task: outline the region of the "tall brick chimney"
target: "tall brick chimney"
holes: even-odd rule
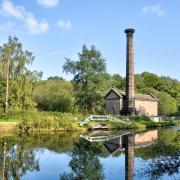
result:
[[[127,115],[134,115],[135,113],[135,98],[134,81],[134,57],[133,40],[133,33],[136,31],[133,29],[126,29],[125,31],[127,39],[126,59],[126,93],[125,110]]]

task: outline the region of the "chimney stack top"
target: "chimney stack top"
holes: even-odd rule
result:
[[[125,33],[127,34],[128,33],[134,33],[135,31],[135,29],[129,28],[127,29],[125,29]]]

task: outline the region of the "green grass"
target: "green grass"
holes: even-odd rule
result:
[[[17,112],[15,113],[7,113],[9,114],[1,113],[0,116],[0,122],[21,122],[21,117],[25,115],[27,113],[23,112]]]
[[[117,122],[112,120],[108,121],[101,122],[99,121],[92,121],[85,126],[88,127],[94,127],[99,124],[101,124],[101,126],[105,126],[109,129],[140,129],[155,128],[169,126],[180,126],[180,121],[167,121],[155,122],[153,121],[149,118],[144,116],[140,117],[135,117],[119,116],[115,116],[115,118],[123,120],[127,120],[128,123]]]
[[[29,131],[41,131],[46,130],[61,131],[59,130],[66,131],[77,131],[81,130],[81,131],[85,128],[81,128],[78,123],[85,119],[82,115],[69,113],[51,112],[23,112],[21,113],[14,113],[6,115],[2,115],[0,118],[0,122],[17,122],[18,124],[16,130],[19,130],[24,132]]]
[[[23,132],[32,131],[83,131],[88,128],[90,127],[94,127],[100,124],[102,128],[103,126],[108,128],[109,129],[141,129],[154,128],[168,126],[180,126],[180,121],[168,121],[154,122],[147,117],[144,116],[140,117],[114,116],[118,119],[126,120],[131,123],[126,123],[111,121],[92,121],[87,124],[83,127],[80,127],[79,123],[83,121],[88,117],[80,114],[65,113],[57,112],[17,112],[15,113],[5,114],[1,114],[0,117],[0,128],[4,124],[6,124],[11,125],[12,122],[12,128],[13,126],[14,128],[14,123],[18,123],[17,124],[15,129]]]

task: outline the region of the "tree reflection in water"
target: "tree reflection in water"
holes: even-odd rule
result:
[[[125,179],[129,180],[133,180],[134,174],[134,157],[140,157],[146,161],[142,162],[144,167],[140,170],[140,167],[137,167],[137,171],[139,174],[135,174],[135,177],[138,177],[140,175],[140,178],[154,179],[158,179],[158,178],[167,174],[170,177],[178,175],[180,172],[180,137],[180,132],[178,131],[173,132],[172,128],[168,133],[166,129],[162,129],[157,132],[156,130],[148,131],[143,133],[129,134],[113,138],[105,142],[104,144],[107,149],[111,154],[115,152],[116,154],[121,149],[125,148]],[[91,137],[87,138],[87,135],[84,139],[91,139]],[[165,137],[169,134],[168,138]]]
[[[108,155],[102,144],[98,143],[91,143],[83,139],[81,139],[77,142],[75,142],[74,147],[71,153],[70,154],[72,158],[69,164],[73,172],[74,173],[67,174],[65,173],[60,176],[60,179],[63,180],[67,180],[71,179],[78,180],[90,180],[94,179],[99,180],[104,179],[104,176],[102,171],[103,169],[99,159],[97,158],[100,157],[104,157],[108,156]]]
[[[150,161],[145,167],[141,169],[140,175],[143,176],[151,177],[153,179],[158,179],[165,174],[168,174],[168,176],[172,176],[172,177],[179,174],[180,172],[180,150],[175,147],[171,145],[166,145],[160,141],[158,141],[158,143],[152,147],[149,148],[149,155],[156,155],[157,151],[165,152],[161,155],[157,156],[151,160]],[[147,150],[146,152],[148,152]],[[180,176],[179,177],[180,179]]]
[[[77,142],[74,143],[74,147],[71,153],[70,154],[72,158],[69,164],[73,172],[68,174],[66,173],[60,175],[60,179],[63,180],[71,180],[69,179],[78,180],[94,180],[92,179],[100,180],[105,178],[103,173],[102,171],[103,169],[99,159],[99,157],[106,157],[110,155],[109,152],[112,153],[112,151],[116,151],[120,146],[120,149],[125,148],[125,162],[126,170],[125,168],[126,173],[126,177],[125,179],[129,180],[133,179],[134,169],[134,135],[132,134],[131,134],[123,136],[117,137],[108,141],[104,143],[100,143],[90,142],[85,139],[81,139]]]
[[[5,177],[5,179],[13,179],[17,180],[23,178],[21,177],[25,177],[29,171],[40,171],[39,166],[39,161],[36,156],[36,152],[43,151],[43,149],[47,149],[58,153],[69,152],[71,152],[73,148],[73,143],[79,134],[75,133],[46,133],[36,134],[37,133],[29,135],[27,134],[22,134],[10,136],[5,136],[5,138],[1,137],[0,140],[0,180],[1,180],[4,171]],[[4,151],[3,142],[6,141],[7,143],[5,156],[3,152]],[[5,167],[5,172],[3,169],[3,164],[7,165]],[[5,158],[6,157],[5,163],[4,162],[4,156]]]
[[[139,172],[140,176],[144,176],[148,177],[152,179],[158,179],[166,174],[171,177],[175,179],[180,177],[180,131],[176,130],[168,129],[160,129],[158,133],[158,139],[157,143],[149,147],[136,150],[136,155],[140,156],[145,159],[145,160],[150,159],[148,164]]]
[[[7,150],[4,149],[6,148],[5,146],[1,146],[0,160],[0,164],[3,168],[1,173],[2,179],[13,179],[17,180],[22,179],[20,178],[28,172],[26,171],[39,171],[39,162],[35,157],[35,151],[28,148],[23,145],[17,144],[17,145],[7,146]],[[6,151],[5,153],[3,152]],[[5,162],[4,160],[5,158]]]
[[[59,134],[31,134],[31,136],[15,136],[0,138],[0,180],[3,174],[5,175],[5,179],[14,179],[16,180],[28,177],[28,171],[39,171],[39,162],[36,155],[39,150],[46,149],[61,154],[63,153],[70,156],[71,158],[69,165],[71,169],[71,173],[62,173],[59,177],[63,180],[70,180],[68,179],[80,180],[105,179],[110,170],[109,168],[114,162],[106,161],[106,157],[110,156],[110,154],[116,158],[120,156],[121,153],[125,153],[126,177],[127,180],[133,179],[133,176],[139,179],[148,179],[171,178],[175,177],[176,179],[180,178],[180,131],[169,129],[161,129],[157,131],[150,131],[128,135],[118,137],[117,132],[114,139],[103,142],[90,142],[82,138],[78,139],[79,135],[67,133]],[[108,169],[103,169],[100,159],[100,157],[104,157],[104,161],[107,165]],[[1,143],[5,140],[7,143],[6,149]],[[155,134],[154,139],[159,139],[154,142],[150,136]],[[144,169],[140,169],[139,164],[140,160]],[[121,157],[119,163],[123,162],[122,161]],[[113,175],[122,176],[119,174],[115,174]],[[58,162],[63,164],[66,160],[63,162]],[[113,157],[109,157],[110,160]],[[5,150],[6,153],[2,152]]]

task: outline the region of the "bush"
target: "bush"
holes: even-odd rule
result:
[[[79,115],[73,115],[72,113],[68,113],[50,112],[33,112],[29,113],[23,114],[25,115],[21,117],[21,122],[17,128],[24,132],[26,131],[33,130],[60,130],[75,131],[84,129],[79,127],[78,121],[81,121]]]

